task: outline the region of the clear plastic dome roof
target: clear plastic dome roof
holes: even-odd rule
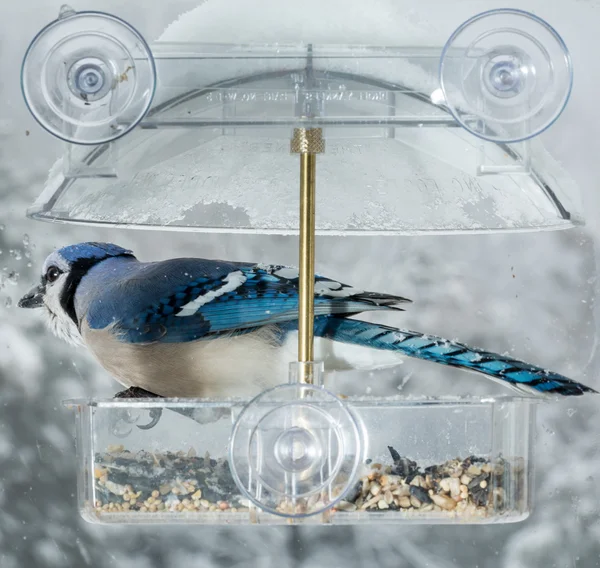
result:
[[[316,42],[252,44],[243,35],[226,43],[196,43],[202,33],[194,34],[194,11],[166,31],[162,40],[149,46],[132,40],[131,56],[116,55],[113,60],[116,77],[108,105],[96,98],[98,74],[111,66],[99,64],[87,80],[94,96],[73,102],[73,80],[68,73],[63,85],[53,83],[63,114],[65,139],[86,145],[68,144],[65,157],[57,163],[29,215],[42,220],[197,231],[295,233],[298,226],[298,158],[289,153],[293,128],[321,128],[326,147],[317,164],[317,232],[321,234],[400,234],[542,230],[566,228],[582,223],[577,187],[534,136],[552,123],[565,105],[570,89],[570,61],[560,38],[547,25],[520,13],[499,11],[490,26],[506,23],[510,33],[491,42],[515,42],[506,53],[484,43],[480,19],[459,30],[447,43],[417,27],[392,43],[386,33],[379,44],[338,44],[340,33],[315,32]],[[69,14],[45,35],[98,27],[88,16]],[[536,60],[537,52],[523,41],[521,28],[542,36],[550,61]],[[101,61],[104,45],[71,49],[80,59]],[[102,33],[137,39],[136,31],[111,23]],[[121,112],[123,101],[136,99],[132,109]],[[64,40],[60,57],[73,59]],[[28,55],[30,63],[36,60],[35,41]],[[81,64],[72,63],[70,74],[80,72]],[[553,72],[543,74],[547,63]],[[26,96],[27,60],[24,70]]]

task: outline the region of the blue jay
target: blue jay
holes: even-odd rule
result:
[[[40,283],[20,300],[19,306],[25,308],[44,307],[51,328],[56,335],[74,344],[84,344],[107,371],[127,388],[169,397],[213,397],[253,395],[265,388],[286,381],[288,363],[295,359],[298,310],[298,271],[285,266],[188,258],[146,263],[138,261],[132,252],[113,244],[89,242],[65,247],[50,254],[44,264]],[[315,317],[316,359],[352,368],[368,365],[367,352],[389,353],[386,363],[399,362],[398,355],[405,355],[477,372],[522,391],[574,395],[596,391],[563,376],[514,359],[437,337],[348,318],[365,311],[398,310],[411,300],[396,296],[365,291],[316,275],[314,305]],[[343,344],[350,344],[353,349],[340,350]]]

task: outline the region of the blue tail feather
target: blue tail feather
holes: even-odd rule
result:
[[[338,317],[325,317],[315,319],[315,332],[316,336],[354,345],[389,351],[396,351],[404,355],[477,372],[501,381],[520,391],[527,390],[545,394],[552,393],[568,396],[581,395],[587,392],[595,393],[596,391],[561,375],[509,357],[474,348],[438,337],[366,322]]]

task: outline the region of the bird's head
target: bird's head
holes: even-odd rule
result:
[[[56,335],[71,343],[81,343],[81,337],[79,331],[79,324],[75,310],[74,298],[78,286],[82,279],[92,267],[109,258],[123,256],[133,256],[132,252],[116,245],[107,243],[87,242],[68,246],[54,251],[48,256],[43,265],[40,283],[23,296],[17,304],[22,308],[44,308],[49,318],[49,323],[52,330]]]

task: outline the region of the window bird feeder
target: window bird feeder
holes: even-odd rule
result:
[[[564,229],[582,223],[575,186],[535,137],[553,123],[568,102],[573,77],[567,48],[555,30],[533,14],[509,9],[481,13],[461,25],[441,48],[401,46],[300,44],[205,44],[189,41],[148,43],[131,25],[110,14],[74,11],[64,7],[58,19],[39,32],[26,53],[22,71],[23,95],[34,117],[47,131],[67,142],[66,151],[28,215],[46,221],[166,230],[300,235],[299,361],[292,364],[289,381],[250,400],[69,400],[78,415],[79,499],[84,518],[97,523],[175,522],[196,523],[479,523],[512,522],[526,518],[531,508],[532,437],[536,400],[523,397],[424,399],[339,397],[323,388],[323,367],[313,360],[313,316],[315,235],[399,235],[433,233],[478,233]],[[148,414],[163,416],[151,430],[142,428]]]

